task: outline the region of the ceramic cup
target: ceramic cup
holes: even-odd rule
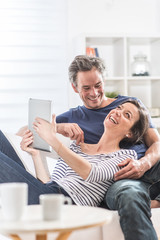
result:
[[[62,214],[62,207],[64,203],[67,204],[72,204],[72,202],[70,198],[65,196],[61,194],[44,194],[40,195],[40,203],[42,206],[42,214],[43,220],[51,221],[52,220],[61,220]]]
[[[3,215],[5,220],[14,221],[20,220],[22,217],[24,213],[25,208],[28,202],[28,185],[25,183],[4,183],[0,184],[0,201],[2,212]]]

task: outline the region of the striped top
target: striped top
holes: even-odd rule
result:
[[[61,186],[70,196],[77,205],[99,206],[104,197],[107,190],[114,182],[113,178],[115,173],[119,171],[118,163],[119,163],[127,158],[130,158],[136,160],[137,158],[137,154],[134,150],[122,149],[118,151],[109,154],[105,154],[89,155],[82,152],[80,146],[76,145],[75,141],[71,144],[70,149],[84,158],[91,163],[91,170],[89,175],[87,179],[85,180],[81,177],[70,167],[65,163],[63,159],[59,158],[55,167],[52,174],[51,179]]]

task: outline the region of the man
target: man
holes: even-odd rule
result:
[[[118,210],[120,217],[120,224],[126,240],[143,240],[158,239],[150,220],[151,215],[150,208],[150,199],[144,183],[138,179],[142,177],[160,158],[160,138],[157,132],[153,127],[152,123],[150,121],[150,127],[145,136],[145,144],[140,144],[133,146],[120,146],[122,147],[135,149],[139,157],[139,161],[134,161],[130,159],[124,160],[119,166],[123,167],[115,176],[115,182],[108,191],[104,200],[110,210]],[[69,77],[73,88],[76,93],[78,93],[83,102],[84,105],[70,110],[56,117],[57,127],[57,132],[76,140],[77,144],[84,141],[88,143],[97,143],[103,132],[103,121],[109,111],[125,101],[131,97],[119,96],[113,99],[105,97],[104,90],[104,74],[105,68],[101,59],[84,56],[77,56],[71,64],[69,68]],[[156,207],[160,206],[159,197],[157,197],[156,200],[152,201],[152,207]]]

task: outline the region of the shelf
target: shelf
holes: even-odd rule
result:
[[[124,81],[124,77],[108,77],[106,76],[104,81],[107,83],[107,81]]]
[[[104,61],[106,66],[107,74],[105,78],[105,92],[116,92],[122,95],[125,95],[137,97],[143,101],[145,105],[149,108],[156,107],[160,108],[160,69],[159,65],[160,57],[160,35],[156,35],[152,36],[148,35],[115,35],[107,35],[99,34],[93,33],[95,34],[82,34],[78,39],[75,53],[81,54],[85,54],[86,47],[97,48],[100,56]],[[150,76],[139,76],[133,77],[131,71],[131,65],[134,60],[134,56],[140,52],[146,55],[148,60],[150,63]]]
[[[147,77],[142,77],[140,76],[134,77],[129,76],[125,78],[129,81],[136,81],[134,82],[141,81],[147,81],[145,82],[149,81],[153,81],[152,82],[156,81],[160,81],[160,76],[158,77],[149,76]]]
[[[125,79],[127,79],[127,81],[160,81],[160,76],[155,77],[153,76],[149,76],[145,77],[141,76],[134,77],[130,76],[129,76],[125,77]],[[112,77],[106,76],[104,81],[107,82],[108,80],[111,81],[124,81],[124,78],[124,77]]]

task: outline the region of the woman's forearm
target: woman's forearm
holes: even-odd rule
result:
[[[39,152],[36,156],[32,156],[33,161],[34,163],[36,175],[36,177],[44,183],[48,182],[50,179],[48,175],[43,162],[41,156]]]
[[[91,164],[86,160],[72,151],[62,144],[60,140],[57,138],[56,134],[56,130],[55,115],[52,115],[52,122],[50,123],[40,118],[36,118],[36,120],[34,123],[34,128],[41,138],[43,138],[57,153],[68,165],[84,179],[86,179],[88,176],[90,172],[91,168]]]
[[[63,160],[77,173],[85,180],[88,176],[91,170],[91,164],[86,160],[82,157],[72,151],[67,147],[62,144],[56,136],[52,142],[52,144],[50,144],[52,147]]]

